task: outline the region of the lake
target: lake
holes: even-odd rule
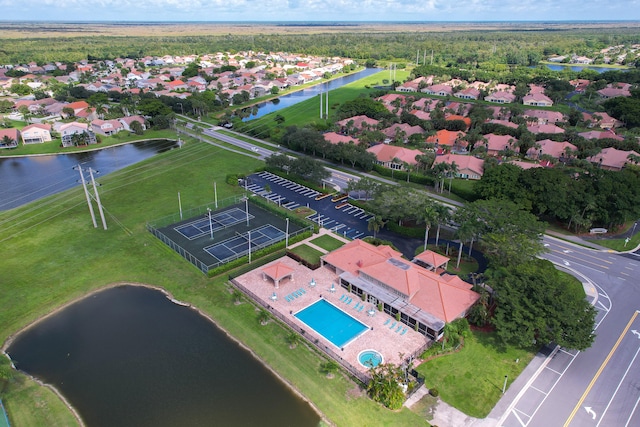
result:
[[[548,69],[555,71],[561,71],[567,69],[578,72],[587,69],[595,71],[599,73],[603,73],[607,71],[613,71],[617,70],[626,71],[626,69],[613,68],[607,67],[603,67],[584,65],[563,65],[549,64],[545,64]]]
[[[52,194],[80,185],[80,173],[72,168],[80,164],[83,169],[90,168],[98,171],[103,175],[123,168],[165,151],[179,147],[175,141],[167,140],[152,140],[116,146],[88,152],[52,155],[0,158],[0,211],[14,208]]]
[[[279,97],[274,101],[270,101],[257,104],[258,109],[256,114],[242,120],[244,121],[253,120],[261,117],[265,115],[296,104],[316,96],[329,90],[333,90],[348,84],[382,71],[380,68],[367,68],[359,72],[331,80],[325,83],[319,84],[285,95]],[[331,104],[331,98],[329,94],[329,101]]]
[[[57,388],[77,410],[89,427],[134,426],[138,427],[187,426],[317,426],[320,420],[318,414],[249,353],[208,320],[192,309],[172,302],[160,291],[143,287],[121,286],[101,291],[75,303],[19,334],[7,350],[17,368]],[[290,351],[283,342],[281,351]]]

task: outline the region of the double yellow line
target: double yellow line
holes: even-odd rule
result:
[[[568,418],[565,423],[563,427],[568,427],[573,419],[597,380],[608,363],[620,344],[622,340],[630,328],[632,324],[636,318],[639,312],[636,310],[629,321],[625,328],[620,335],[618,339],[606,358],[603,362],[581,397]]]

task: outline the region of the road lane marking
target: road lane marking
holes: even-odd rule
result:
[[[592,261],[587,260],[583,258],[569,254],[559,251],[553,251],[559,254],[562,254],[565,258],[569,258],[574,260],[577,262],[582,263],[586,263],[594,265],[605,269],[609,269],[609,267]],[[610,261],[609,264],[613,264]],[[603,261],[605,260],[601,260],[599,261]],[[559,256],[561,255],[556,255]]]
[[[625,427],[628,427],[631,420],[631,419],[635,413],[635,411],[637,408],[640,401],[640,396],[636,401],[636,402],[627,421],[625,425]]]
[[[541,390],[536,387],[532,386],[531,385],[531,389],[532,389],[539,392],[540,393],[546,396],[548,395],[548,393]]]
[[[629,371],[640,351],[640,347],[639,346],[633,358],[629,364],[622,378],[619,382],[611,398],[602,414],[602,415],[600,419],[596,425],[596,427],[598,427],[602,421],[610,406],[621,386]]]
[[[587,387],[580,399],[576,405],[568,418],[564,424],[564,427],[568,427],[573,419],[597,380],[608,363],[615,352],[634,321],[638,314],[637,309],[634,313],[613,347],[605,359]]]

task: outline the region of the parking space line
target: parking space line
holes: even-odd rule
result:
[[[530,387],[530,388],[546,396],[548,395],[548,392],[545,392],[533,386]]]
[[[517,412],[521,412],[524,415],[530,418],[527,414],[523,413],[523,412],[516,409],[516,410],[513,411],[513,413],[517,420],[520,422],[521,426],[526,427],[527,424],[518,416]]]
[[[546,368],[546,369],[555,373],[559,375],[561,375],[563,374],[551,368],[547,367]]]

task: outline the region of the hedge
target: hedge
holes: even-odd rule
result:
[[[407,171],[393,171],[390,169],[377,164],[373,165],[373,170],[379,174],[386,177],[391,177],[398,181],[407,181]],[[420,174],[410,173],[409,181],[413,183],[424,185],[429,185],[433,186],[435,184],[435,180],[433,177]]]
[[[296,183],[307,187],[317,191],[326,194],[334,191],[331,189],[326,189],[314,183],[308,181],[301,177],[297,175],[289,174],[279,169],[270,167],[265,167],[264,170]]]
[[[282,218],[288,218],[291,222],[296,224],[304,228],[305,227],[314,226],[314,232],[318,234],[319,226],[311,221],[292,214],[290,210],[278,206],[274,203],[260,197],[254,197],[249,199],[250,202]]]

